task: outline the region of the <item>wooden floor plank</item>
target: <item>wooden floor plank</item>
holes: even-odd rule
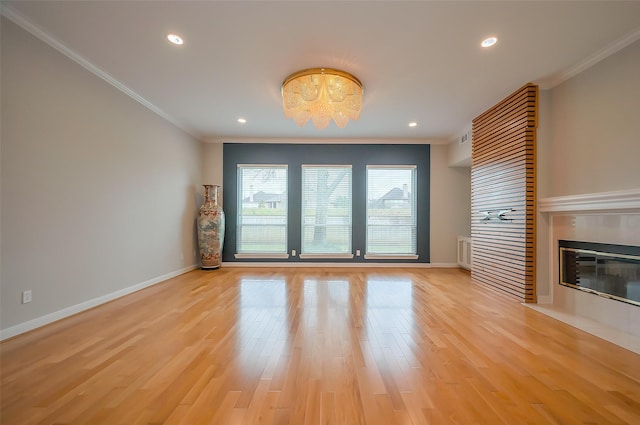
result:
[[[637,424],[640,420],[640,356],[535,311],[472,282],[468,272],[454,269],[225,268],[215,271],[197,270],[63,320],[0,343],[1,377],[0,424],[44,424],[228,424],[300,425],[309,424]]]

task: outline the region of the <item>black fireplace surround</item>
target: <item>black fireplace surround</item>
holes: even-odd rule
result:
[[[560,284],[566,286],[635,305],[640,306],[640,246],[619,245],[565,240],[559,240],[559,260]]]

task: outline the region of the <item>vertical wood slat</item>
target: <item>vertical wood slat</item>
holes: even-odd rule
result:
[[[535,277],[535,236],[536,168],[535,147],[536,139],[538,87],[533,84],[527,84],[473,120],[472,125],[472,165],[471,169],[472,197],[472,277],[474,281],[523,302],[536,302]],[[494,211],[516,209],[504,216],[511,221],[499,221],[495,219],[483,221],[485,211]]]

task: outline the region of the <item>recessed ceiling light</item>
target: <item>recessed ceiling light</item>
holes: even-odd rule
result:
[[[246,119],[242,118],[238,118],[237,121],[239,123],[244,124],[248,121]]]
[[[182,45],[184,42],[182,38],[176,34],[175,34],[172,33],[167,35],[167,39],[173,44],[178,45]]]
[[[416,122],[411,122],[407,125],[410,127],[415,127],[419,124]]]
[[[481,42],[481,46],[487,48],[485,47],[490,47],[497,43],[497,38],[495,37],[490,37],[488,38],[487,38]]]

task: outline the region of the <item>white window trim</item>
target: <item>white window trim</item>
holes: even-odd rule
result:
[[[376,164],[372,165],[367,165],[366,168],[369,169],[385,169],[389,168],[402,169],[416,169],[417,171],[417,165],[405,165],[407,164],[399,165],[385,165]]]
[[[248,164],[237,164],[237,168],[267,168],[269,167],[274,168],[278,167],[283,168],[288,168],[288,164],[261,164],[263,163],[257,164],[252,164],[246,163]]]
[[[365,254],[364,257],[367,260],[405,260],[409,259],[414,260],[416,260],[420,257],[417,255],[388,255],[380,254],[382,255],[374,254]]]
[[[236,259],[289,259],[289,253],[237,253],[234,255]]]
[[[301,168],[347,168],[351,169],[353,168],[351,164],[303,164],[302,163]]]
[[[299,258],[304,259],[351,259],[355,256],[352,254],[314,254],[308,253],[306,254],[301,254],[300,253]]]

